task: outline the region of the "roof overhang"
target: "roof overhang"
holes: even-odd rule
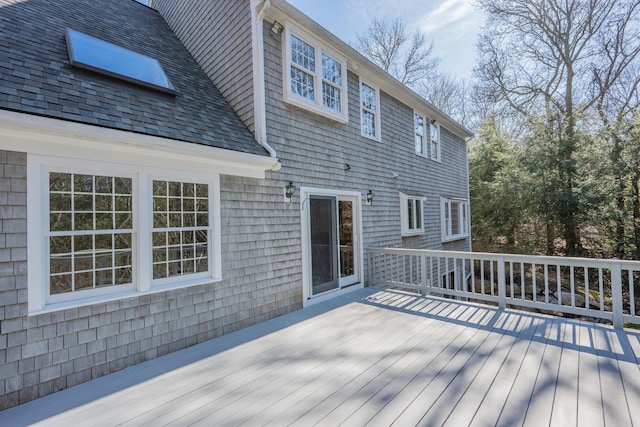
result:
[[[329,46],[347,59],[348,69],[378,86],[385,92],[407,105],[435,120],[451,132],[465,140],[474,136],[471,131],[453,119],[383,70],[355,49],[284,0],[269,0],[270,6],[265,16],[266,20],[277,20],[283,23],[291,22],[303,28],[312,35],[323,41]]]
[[[280,165],[277,158],[240,152],[199,144],[125,131],[4,110],[0,110],[0,149],[43,155],[85,158],[98,155],[103,152],[115,155],[123,163],[133,162],[135,158],[169,162],[172,166],[229,175],[257,178],[265,178],[265,172],[269,170],[277,170]]]

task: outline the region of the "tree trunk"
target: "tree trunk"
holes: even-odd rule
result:
[[[634,230],[635,250],[635,259],[640,261],[640,165],[637,165],[634,176],[632,181],[633,195],[633,226]]]

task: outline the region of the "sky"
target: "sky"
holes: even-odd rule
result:
[[[286,0],[291,4],[347,43],[355,41],[356,35],[364,32],[374,18],[401,19],[411,33],[419,28],[426,36],[428,41],[434,41],[434,54],[441,59],[440,71],[462,78],[470,77],[475,61],[476,51],[475,47],[477,36],[483,23],[483,16],[472,4],[472,0],[403,0],[399,1],[379,0]]]

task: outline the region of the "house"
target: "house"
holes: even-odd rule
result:
[[[151,8],[130,0],[93,1],[89,0],[0,0],[0,218],[0,408],[9,407],[309,305],[365,285],[366,247],[381,246],[470,250],[466,142],[470,133],[283,0],[151,1]]]

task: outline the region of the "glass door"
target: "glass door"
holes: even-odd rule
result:
[[[311,257],[312,295],[316,295],[339,287],[337,237],[336,217],[335,213],[336,209],[336,198],[328,196],[311,196],[309,200],[309,214]]]
[[[358,282],[358,271],[359,254],[357,250],[357,198],[349,197],[326,195],[309,195],[309,235],[311,262],[311,296],[313,296]]]

